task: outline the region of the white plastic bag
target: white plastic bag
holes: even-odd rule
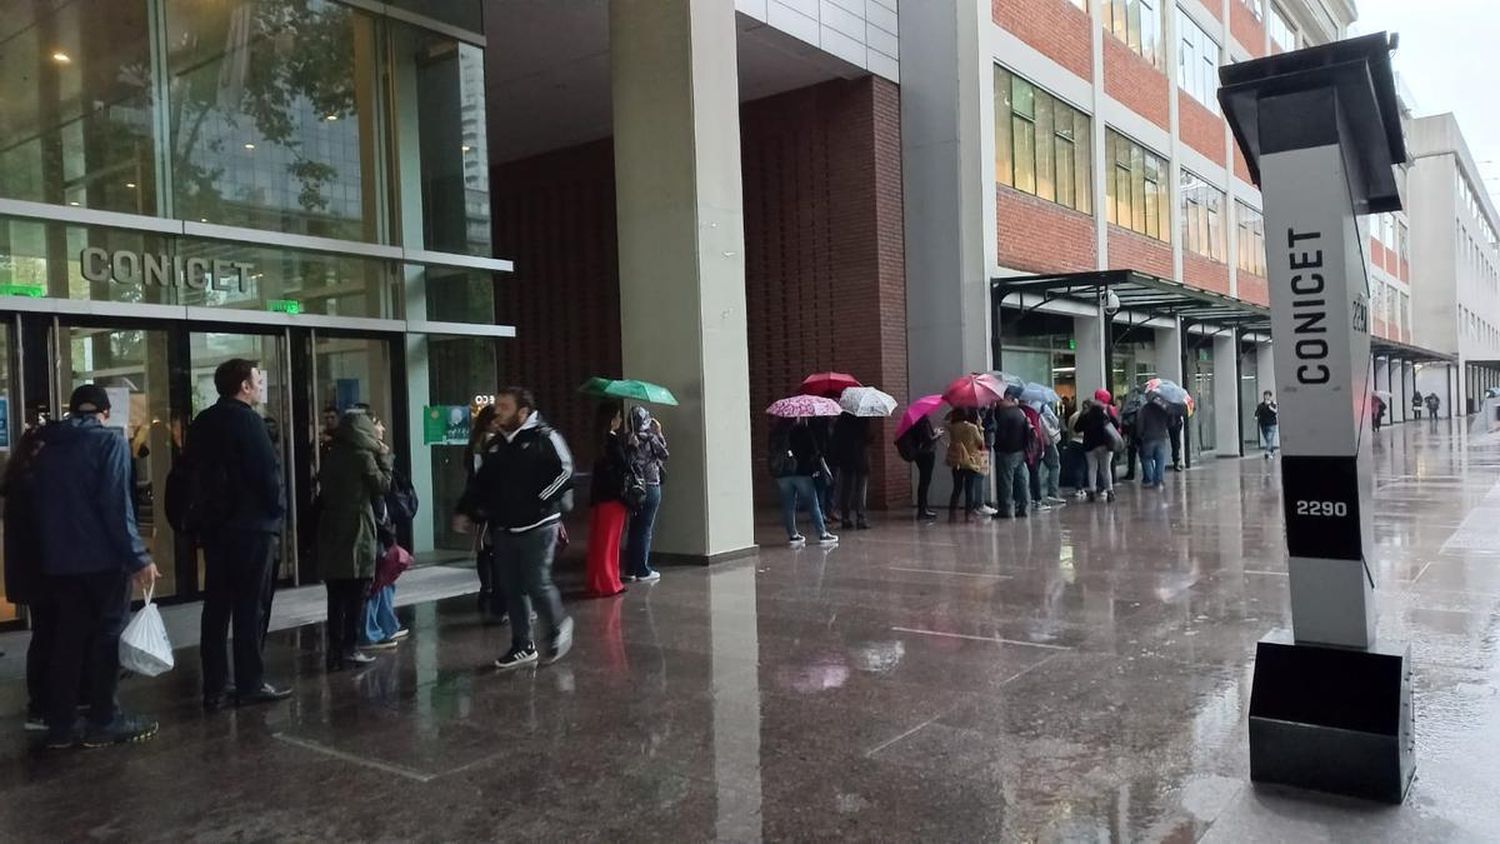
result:
[[[119,662],[123,669],[145,676],[157,676],[174,668],[173,652],[160,612],[152,600],[155,586],[147,589],[144,606],[130,621],[121,635],[119,647]]]

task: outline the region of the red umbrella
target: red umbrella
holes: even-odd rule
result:
[[[908,406],[896,431],[895,438],[899,440],[918,420],[934,411],[937,407],[943,403],[943,397],[939,395],[928,395],[912,401]]]
[[[801,392],[806,395],[823,396],[836,399],[841,396],[844,390],[851,387],[860,387],[865,386],[850,374],[835,372],[822,372],[807,376],[802,383]]]
[[[1005,385],[991,375],[983,373],[971,373],[954,380],[942,393],[942,400],[954,407],[974,408],[987,406],[998,402],[1004,395]]]

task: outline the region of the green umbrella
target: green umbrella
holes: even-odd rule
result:
[[[598,377],[592,377],[579,388],[580,392],[590,395],[639,401],[674,406],[679,403],[668,388],[648,382],[632,379],[609,379]]]

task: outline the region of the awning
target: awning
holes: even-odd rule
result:
[[[996,278],[991,280],[992,305],[997,308],[1003,305],[1028,309],[1061,299],[1094,308],[1106,291],[1112,292],[1120,301],[1120,309],[1151,318],[1181,318],[1185,323],[1202,324],[1270,334],[1270,313],[1269,308],[1133,270],[1106,270],[1075,273]]]
[[[1383,357],[1410,363],[1445,362],[1456,361],[1457,355],[1439,352],[1397,341],[1371,335],[1371,352],[1373,357]]]

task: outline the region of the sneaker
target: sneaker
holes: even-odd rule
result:
[[[62,750],[69,749],[77,745],[78,741],[76,731],[70,727],[65,730],[53,731],[49,727],[43,745],[47,750]]]
[[[1087,490],[1079,490],[1074,494],[1075,500],[1085,500],[1089,493]]]
[[[1032,510],[1036,512],[1050,512],[1054,509],[1050,504],[1039,502],[1033,504]]]
[[[1111,490],[1104,493],[1105,500],[1108,502],[1113,502],[1116,500],[1116,496],[1115,491]]]
[[[1067,499],[1057,496],[1047,496],[1043,499],[1043,503],[1050,505],[1056,506],[1067,505]]]
[[[872,525],[867,521],[861,520],[856,524],[855,528],[858,530],[868,530],[872,529]]]
[[[24,725],[24,730],[30,732],[38,732],[47,731],[48,727],[44,716],[33,713],[28,713]]]
[[[361,648],[368,650],[384,650],[395,649],[399,643],[394,637],[387,639],[371,643],[362,643]]]
[[[995,516],[999,511],[995,508],[985,505],[983,505],[977,509],[978,513],[985,516]]]
[[[621,577],[621,583],[633,583],[637,582],[637,578],[633,575],[625,575]]]
[[[637,582],[644,583],[650,583],[660,581],[662,576],[660,572],[656,570],[652,570],[648,574],[636,578]]]
[[[404,639],[410,635],[410,630],[406,628],[399,628],[396,632],[392,634],[391,639],[398,641]]]
[[[792,536],[788,541],[788,545],[792,547],[803,547],[806,543],[806,538],[801,535]]]
[[[504,670],[514,669],[537,662],[539,658],[537,651],[532,643],[522,647],[513,647],[504,655],[494,662],[495,667]]]
[[[1268,461],[1270,460],[1272,456],[1270,452],[1265,452],[1264,455],[1264,459]]]
[[[342,656],[342,661],[347,664],[364,665],[372,663],[376,661],[374,657],[359,651]]]
[[[82,743],[85,748],[99,748],[117,744],[136,743],[146,741],[153,737],[158,731],[158,722],[150,719],[126,715],[119,713],[111,724],[103,726],[89,725]]]
[[[818,545],[823,546],[829,546],[836,545],[839,541],[839,536],[830,533],[826,533],[819,537]]]
[[[561,623],[549,646],[548,651],[547,663],[552,664],[562,659],[570,650],[573,644],[574,636],[574,621],[570,618],[565,618]]]
[[[1097,496],[1096,492],[1090,490],[1085,492],[1088,502],[1094,502],[1097,500]]]

